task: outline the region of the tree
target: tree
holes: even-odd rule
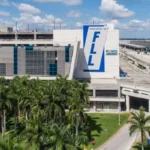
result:
[[[52,121],[48,123],[43,123],[42,126],[39,132],[38,123],[34,120],[30,120],[32,121],[28,121],[28,128],[21,133],[23,134],[20,134],[20,138],[26,139],[26,149],[33,144],[35,144],[36,148],[39,150],[78,150],[82,150],[84,145],[87,145],[88,143],[88,139],[85,133],[80,133],[79,136],[74,136],[74,134],[70,125],[64,125],[58,124]]]
[[[14,79],[10,81],[9,86],[9,90],[8,97],[12,104],[13,111],[14,115],[14,123],[15,121],[14,126],[15,130],[16,129],[19,121],[20,111],[20,109],[19,105],[20,95],[22,92],[20,94],[20,90],[22,87],[20,84],[20,77],[15,77]]]
[[[8,92],[8,84],[7,86],[5,78],[0,78],[0,107],[1,117],[2,131],[2,139],[4,135],[4,133],[6,130],[6,110],[10,110],[12,106],[10,101],[7,96]]]
[[[142,146],[142,144],[140,143],[135,143],[137,144],[132,147],[136,150],[141,150]],[[149,144],[148,146],[147,144],[145,147],[144,145],[144,150],[149,150],[150,148]]]
[[[71,96],[69,103],[69,109],[68,118],[71,124],[74,125],[79,124],[80,127],[83,127],[86,121],[87,117],[88,116],[84,113],[84,109],[88,107],[89,101],[89,95],[87,87],[88,87],[87,83],[80,83],[76,80],[73,80],[71,84],[72,85],[71,90],[72,93]]]
[[[21,116],[21,110],[24,110],[24,105],[22,105],[23,103],[27,98],[27,90],[29,78],[28,76],[23,76],[25,77],[16,77],[12,80],[10,81],[9,86],[9,90],[8,97],[10,100],[12,104],[14,116],[15,124],[15,129],[16,129],[19,122],[19,120]]]
[[[132,112],[131,114],[132,116],[130,120],[129,121],[129,122],[131,125],[129,129],[130,133],[130,135],[131,135],[136,132],[140,132],[141,136],[141,138],[142,150],[144,150],[144,137],[146,137],[146,131],[147,133],[149,129],[150,117],[150,116],[146,115],[144,111],[144,108],[142,107],[140,107],[139,112]]]
[[[9,140],[11,139],[9,139],[4,142],[0,142],[0,149],[3,150],[23,150],[16,140],[16,139],[11,140],[13,139]]]
[[[36,146],[37,149],[42,150],[56,150],[54,149],[63,150],[82,150],[84,144],[85,146],[88,142],[87,134],[81,130],[75,135],[75,126],[73,126],[78,124],[76,131],[85,125],[86,119],[86,115],[84,112],[84,108],[88,106],[89,101],[88,92],[86,83],[80,83],[76,80],[67,81],[67,77],[63,77],[59,76],[56,80],[52,81],[42,81],[38,79],[29,80],[29,77],[16,77],[12,80],[9,83],[5,88],[0,88],[1,98],[6,99],[7,97],[9,101],[12,104],[13,110],[10,114],[9,124],[15,125],[15,128],[11,127],[9,133],[12,139],[18,143],[26,141],[26,149],[28,149],[32,144]],[[11,143],[7,139],[3,146],[7,147]],[[5,107],[1,107],[3,111],[7,105],[5,104]],[[66,109],[69,109],[69,113],[66,113]],[[14,120],[11,114],[14,114]],[[1,99],[0,104],[3,102]]]

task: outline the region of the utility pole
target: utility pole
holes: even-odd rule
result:
[[[108,137],[107,133],[108,134],[107,130],[108,131],[109,130],[105,129],[104,130],[106,133],[106,141]]]
[[[54,31],[55,29],[55,19],[54,21]]]
[[[18,29],[17,25],[17,21],[16,24],[16,33],[17,31],[17,27]]]

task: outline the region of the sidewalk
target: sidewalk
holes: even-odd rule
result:
[[[129,126],[131,125],[127,124],[125,125],[118,131],[116,135],[115,135],[105,143],[103,145],[96,149],[97,150],[130,150],[130,149],[136,138],[136,134],[135,134],[131,136],[129,134]]]

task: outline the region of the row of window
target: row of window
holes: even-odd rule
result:
[[[53,39],[53,35],[51,34],[44,34],[46,35],[40,34],[42,35],[38,34],[36,35],[36,39]],[[18,39],[27,39],[25,40],[30,39],[34,39],[34,34],[30,35],[24,34],[19,35],[18,33],[17,38]],[[15,34],[3,35],[5,34],[1,35],[0,34],[0,39],[2,39],[9,40],[10,38],[10,40],[15,39]]]
[[[68,62],[70,61],[70,46],[65,46],[65,61]]]
[[[14,46],[14,75],[17,75],[18,73],[18,47],[16,46]]]
[[[57,64],[50,64],[49,67],[50,67],[49,74],[51,76],[56,76],[57,74]]]
[[[96,90],[95,96],[97,97],[101,96],[99,97],[118,97],[118,90]],[[89,90],[89,96],[93,96],[93,90]]]
[[[43,68],[41,71],[42,66],[44,69],[45,62],[45,58],[46,60],[46,64],[49,64],[49,69],[48,71],[50,76],[56,76],[58,71],[57,61],[56,59],[57,55],[57,51],[47,51],[46,53],[46,59],[45,57],[44,51],[33,51],[34,47],[32,46],[26,46],[26,72],[30,74],[30,73],[32,74],[35,72],[33,71],[38,72],[43,72]],[[18,47],[16,46],[14,46],[14,74],[17,75],[18,73]],[[65,62],[69,62],[70,60],[70,45],[69,45],[65,47]]]

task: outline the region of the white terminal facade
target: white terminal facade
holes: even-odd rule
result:
[[[129,111],[130,107],[129,100],[129,96],[120,92],[124,90],[120,82],[119,42],[119,31],[114,29],[113,25],[107,24],[101,25],[85,25],[83,29],[77,30],[54,30],[53,33],[37,32],[0,32],[0,76],[3,76],[8,79],[11,79],[15,76],[30,75],[31,78],[38,78],[42,80],[54,80],[58,74],[63,75],[61,76],[68,75],[69,80],[75,78],[82,82],[83,81],[88,81],[89,85],[90,95],[90,100],[91,104],[89,109],[92,111],[110,111],[117,112],[121,110],[125,111]],[[127,86],[126,88],[133,89]]]

